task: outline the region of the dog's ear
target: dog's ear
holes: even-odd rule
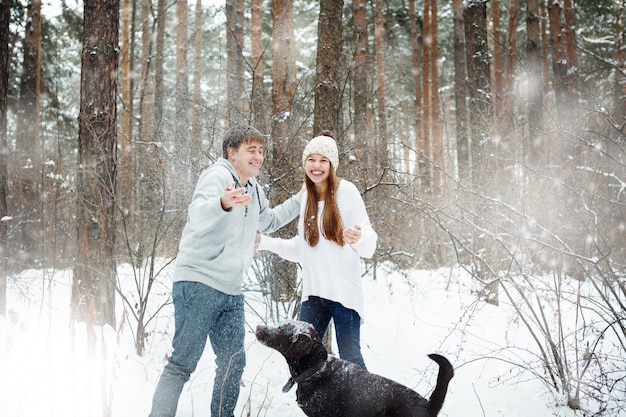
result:
[[[306,356],[310,354],[314,344],[314,342],[310,335],[305,333],[299,333],[296,338],[286,350],[283,354],[287,357],[299,357]]]

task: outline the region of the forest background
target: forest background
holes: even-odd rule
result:
[[[223,3],[156,0],[73,0],[53,2],[0,0],[0,259],[0,313],[5,314],[7,280],[28,268],[72,269],[72,310],[74,319],[90,326],[116,325],[115,301],[121,285],[115,268],[125,262],[135,267],[135,298],[121,297],[135,328],[136,352],[142,355],[146,338],[144,326],[159,313],[148,309],[151,291],[162,270],[155,258],[173,262],[187,207],[199,172],[221,156],[221,138],[230,125],[249,122],[267,135],[266,158],[261,180],[272,203],[279,203],[300,188],[302,145],[325,128],[335,132],[340,150],[339,174],[353,181],[361,191],[380,241],[375,257],[365,264],[375,274],[381,261],[402,269],[462,266],[477,282],[477,296],[490,304],[511,303],[533,339],[551,385],[566,395],[570,408],[579,409],[582,395],[607,404],[626,392],[623,373],[607,369],[626,369],[626,205],[625,189],[626,59],[624,16],[626,1],[494,0],[490,1],[342,0],[228,0]],[[268,255],[258,255],[254,267],[274,320],[295,315],[299,307],[297,267]],[[558,313],[546,317],[545,304],[571,303],[578,315],[572,331],[565,331]],[[591,284],[594,294],[564,292],[563,287],[572,280]],[[277,234],[293,236],[293,224]],[[600,350],[601,343],[610,343],[613,349]]]

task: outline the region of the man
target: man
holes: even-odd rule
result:
[[[200,175],[188,211],[188,218],[181,237],[174,275],[172,294],[175,310],[175,332],[172,344],[173,352],[160,378],[153,397],[151,417],[174,417],[181,392],[202,355],[208,338],[216,357],[216,368],[211,407],[211,417],[232,417],[239,393],[240,381],[245,364],[244,339],[245,335],[244,301],[242,286],[244,273],[249,269],[254,253],[253,248],[257,231],[271,233],[291,221],[299,214],[302,192],[271,210],[265,195],[255,179],[264,160],[263,151],[264,140],[259,131],[249,125],[234,126],[227,132],[222,145],[224,156]]]

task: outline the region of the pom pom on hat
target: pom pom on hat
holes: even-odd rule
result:
[[[315,137],[309,141],[304,150],[302,160],[304,164],[308,156],[312,154],[320,154],[328,158],[335,171],[339,164],[338,150],[336,142],[332,137],[323,135]]]

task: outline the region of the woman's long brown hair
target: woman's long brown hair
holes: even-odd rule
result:
[[[344,246],[343,233],[343,226],[337,202],[337,191],[340,183],[340,179],[336,174],[331,162],[330,167],[330,173],[328,179],[328,187],[325,199],[325,205],[322,214],[321,228],[323,236],[328,240],[332,241],[343,247]],[[315,247],[319,241],[318,212],[318,205],[320,197],[315,188],[315,184],[307,177],[305,172],[305,181],[307,192],[307,200],[304,215],[304,239],[311,247]]]

